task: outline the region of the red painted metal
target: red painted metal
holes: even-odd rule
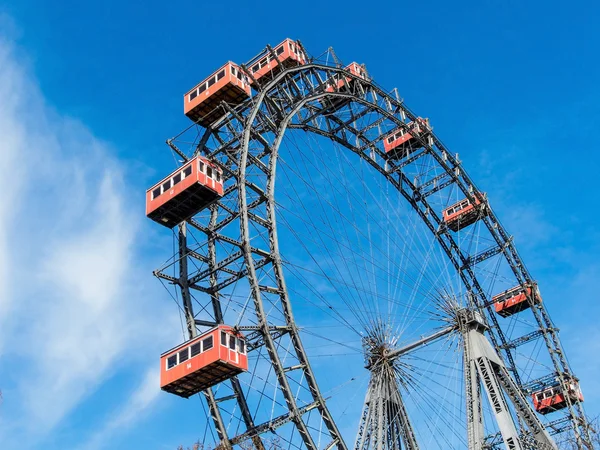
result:
[[[583,402],[584,398],[579,386],[578,381],[574,379],[567,383],[567,387],[566,391],[560,386],[556,386],[550,387],[532,394],[532,398],[535,410],[542,414],[547,414],[557,410],[564,409],[567,405],[567,398],[574,402],[578,401]]]
[[[337,89],[338,91],[349,85],[353,80],[351,77],[338,75],[335,80],[330,80],[327,82],[328,86],[326,89],[326,92],[333,92]],[[354,75],[364,80],[368,79],[366,71],[363,66],[355,62],[353,62],[344,68],[344,70],[349,72]]]
[[[416,137],[426,132],[431,130],[428,118],[417,118],[416,120],[407,124],[407,129],[401,128],[396,129],[384,137],[383,142],[386,155],[391,158],[404,158],[422,146]]]
[[[483,205],[476,194],[474,205],[466,198],[450,206],[443,211],[443,219],[447,226],[453,231],[458,231],[476,222],[482,214],[485,214],[485,209],[481,209]],[[486,194],[479,194],[484,196]]]
[[[227,325],[220,325],[162,354],[160,361],[160,385],[162,390],[187,398],[234,376],[248,370],[248,357],[244,336]]]
[[[288,38],[272,49],[274,54],[270,52],[266,52],[258,57],[248,65],[249,71],[257,82],[262,83],[270,80],[284,68],[292,67],[300,65],[306,64],[307,59],[302,49],[296,42]]]
[[[189,160],[186,164],[146,191],[146,216],[164,226],[171,228],[188,219],[209,205],[223,196],[223,179],[221,169],[212,163],[206,158],[199,155]]]
[[[538,288],[534,284],[534,287],[528,286],[524,288],[521,286],[517,286],[497,295],[492,298],[497,313],[503,317],[507,317],[531,307],[527,297],[531,298],[534,303],[538,303],[542,301]]]
[[[219,104],[224,101],[231,105],[236,105],[241,103],[249,97],[251,93],[250,82],[247,76],[243,72],[238,65],[232,62],[228,62],[185,94],[184,97],[184,114],[193,121],[205,126],[219,117],[224,111],[216,109]]]

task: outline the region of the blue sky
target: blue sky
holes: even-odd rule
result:
[[[582,382],[589,415],[600,415],[600,330],[597,325],[600,264],[599,202],[597,196],[600,103],[597,23],[600,7],[596,2],[464,2],[379,3],[374,8],[353,0],[336,6],[245,2],[224,3],[135,1],[61,2],[60,8],[49,2],[22,0],[0,5],[0,173],[8,180],[0,212],[0,365],[0,441],[23,449],[172,448],[198,439],[193,414],[201,414],[202,405],[188,402],[186,406],[157,392],[154,357],[176,340],[180,328],[175,308],[150,275],[170,249],[170,237],[143,219],[143,191],[172,166],[172,158],[163,142],[188,124],[181,107],[182,93],[228,59],[240,62],[286,37],[298,38],[314,56],[332,46],[342,60],[364,62],[375,81],[389,89],[396,87],[412,110],[431,119],[436,132],[453,152],[458,152],[468,171],[485,191],[541,287],[553,318],[560,327],[567,354]],[[39,176],[31,178],[30,164],[39,165]]]

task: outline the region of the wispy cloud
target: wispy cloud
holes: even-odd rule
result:
[[[5,448],[35,448],[106,380],[122,367],[123,354],[142,348],[146,330],[154,328],[162,313],[160,303],[156,303],[144,282],[150,281],[149,270],[140,258],[141,205],[129,196],[132,187],[123,179],[123,170],[109,145],[95,137],[91,131],[77,120],[61,116],[47,106],[27,62],[12,43],[0,38],[0,175],[3,185],[0,206],[0,370],[4,401],[0,415],[0,440]],[[155,372],[151,371],[117,417],[97,426],[112,431],[137,419],[139,410],[148,405],[159,391]]]
[[[35,258],[39,264],[33,274],[33,288],[29,294],[32,309],[27,315],[28,323],[35,326],[35,333],[30,336],[29,357],[36,362],[36,370],[24,377],[22,384],[26,413],[36,419],[38,426],[52,427],[104,377],[117,355],[131,344],[132,326],[136,326],[135,320],[129,321],[133,295],[132,287],[127,285],[127,277],[130,273],[135,222],[128,214],[118,193],[118,175],[107,171],[103,176],[96,192],[84,201],[89,205],[75,213],[67,208],[62,214],[72,216],[73,222],[56,228],[39,243],[40,258]],[[77,186],[68,179],[66,185]]]
[[[9,281],[12,277],[9,249],[9,242],[15,226],[15,211],[18,207],[21,189],[23,183],[22,168],[19,162],[24,140],[26,135],[26,129],[19,119],[20,102],[16,92],[23,89],[21,70],[12,63],[13,55],[9,46],[0,38],[0,155],[0,179],[3,180],[2,201],[0,201],[0,281],[0,329],[6,329],[6,318],[13,305]],[[4,340],[0,338],[0,355],[3,349]]]

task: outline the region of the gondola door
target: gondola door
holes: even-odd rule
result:
[[[229,335],[229,360],[237,364],[239,363],[239,355],[237,349],[237,338],[231,335]]]

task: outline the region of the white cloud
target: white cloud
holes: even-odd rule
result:
[[[22,183],[22,170],[19,163],[20,155],[23,150],[23,141],[26,135],[26,129],[20,122],[18,118],[20,105],[16,92],[22,89],[22,72],[12,63],[13,55],[9,47],[0,39],[0,155],[0,178],[3,186],[0,204],[0,329],[6,329],[5,320],[12,306],[9,280],[12,274],[8,246],[15,222],[15,210],[18,206],[19,194]],[[0,355],[3,349],[4,340],[0,336]]]
[[[155,302],[145,283],[153,285],[149,269],[140,258],[140,230],[144,207],[131,199],[129,192],[140,187],[126,184],[122,176],[123,169],[115,159],[111,148],[77,120],[59,115],[47,106],[28,65],[15,46],[0,37],[0,175],[2,189],[0,208],[0,343],[3,401],[1,415],[0,440],[4,448],[41,446],[49,434],[118,370],[124,367],[122,355],[143,350],[147,356],[156,344],[146,345],[147,329],[156,329],[166,302]],[[154,372],[149,374],[121,415],[104,425],[112,431],[137,419],[136,409],[146,407],[160,390]],[[154,332],[152,337],[160,341],[160,333]]]
[[[132,312],[133,287],[127,285],[127,277],[130,273],[135,222],[125,209],[117,188],[119,184],[116,173],[105,172],[96,193],[85,200],[88,205],[77,214],[67,209],[62,214],[73,216],[73,224],[56,228],[55,232],[46,237],[40,249],[41,257],[34,278],[35,291],[31,293],[39,304],[27,315],[37,329],[30,339],[30,358],[37,360],[37,370],[23,381],[23,390],[27,414],[36,419],[38,426],[52,427],[106,375],[116,357],[126,347],[132,345],[132,326],[136,326],[135,320],[129,321],[128,312]],[[49,386],[44,383],[32,383],[32,379],[53,380]]]

